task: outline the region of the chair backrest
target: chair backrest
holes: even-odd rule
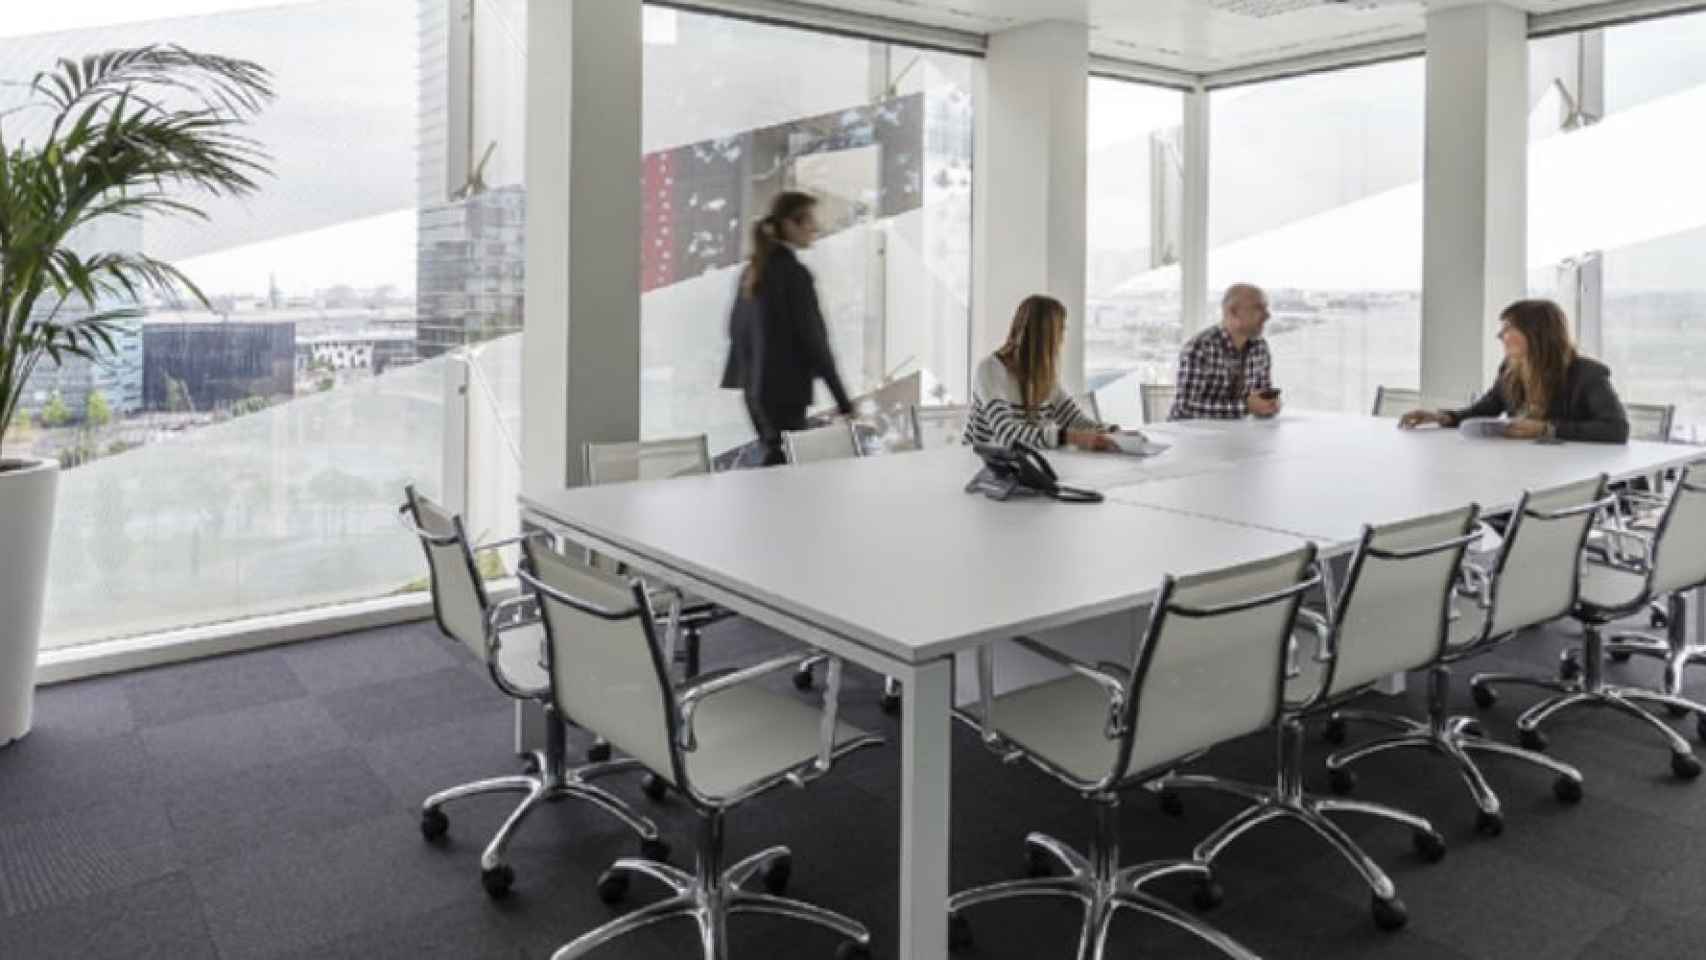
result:
[[[710,473],[711,467],[707,436],[698,435],[648,441],[588,443],[583,446],[583,460],[587,485],[595,485]]]
[[[1102,423],[1099,401],[1093,392],[1088,392],[1071,398],[1073,402],[1083,414],[1097,423]]]
[[[1281,710],[1287,647],[1298,605],[1304,593],[1320,580],[1311,573],[1316,548],[1311,543],[1298,550],[1266,560],[1182,578],[1164,580],[1131,671],[1124,726],[1127,732],[1119,753],[1117,776],[1126,776],[1134,738],[1145,740],[1145,755],[1183,756],[1272,725]]]
[[[1568,615],[1577,602],[1583,549],[1597,512],[1609,505],[1604,474],[1594,478],[1523,495],[1512,514],[1493,570],[1493,609],[1489,618],[1488,636],[1496,637]]]
[[[1690,589],[1706,582],[1706,465],[1696,463],[1686,468],[1673,486],[1670,500],[1659,520],[1655,533],[1651,591],[1655,595]]]
[[[460,518],[410,486],[405,488],[406,501],[401,509],[422,544],[428,564],[434,615],[440,629],[448,636],[461,642],[483,662],[486,658],[485,623],[489,600]]]
[[[1629,439],[1638,441],[1659,442],[1667,443],[1671,442],[1675,409],[1675,405],[1634,403],[1627,403],[1625,409],[1630,428]]]
[[[1139,389],[1144,423],[1157,423],[1165,421],[1168,417],[1175,399],[1177,389],[1175,385],[1167,384],[1140,384]]]
[[[835,423],[827,426],[800,431],[783,431],[782,436],[788,463],[795,464],[856,457],[861,454],[854,426],[850,423]]]
[[[676,746],[676,703],[653,634],[653,615],[642,586],[553,551],[534,539],[524,542],[525,562],[518,576],[538,595],[546,637],[546,661],[554,704],[563,717],[595,733],[677,785],[682,777]]]
[[[962,444],[965,425],[969,410],[965,405],[925,406],[913,405],[911,411],[914,441],[918,449],[931,449]]]
[[[1333,622],[1335,655],[1327,668],[1326,690],[1329,698],[1364,686],[1386,675],[1415,669],[1433,662],[1444,652],[1454,581],[1469,543],[1477,537],[1478,507],[1473,506],[1378,527],[1366,527],[1335,603]]]
[[[1374,417],[1397,418],[1407,412],[1420,408],[1422,404],[1420,391],[1415,389],[1390,387],[1380,384],[1376,390],[1372,413]]]

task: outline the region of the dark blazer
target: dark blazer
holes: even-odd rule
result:
[[[1611,383],[1609,368],[1600,362],[1578,356],[1569,366],[1561,392],[1552,399],[1546,419],[1552,424],[1558,439],[1622,444],[1628,441],[1629,423],[1622,403]],[[1491,388],[1469,407],[1447,412],[1450,426],[1469,417],[1519,416],[1519,412],[1511,409],[1501,389],[1505,365],[1501,364],[1498,377]]]
[[[838,373],[811,274],[788,247],[779,243],[768,259],[756,295],[750,299],[737,293],[729,324],[730,347],[721,386],[744,389],[750,403],[765,411],[804,410],[811,402],[815,379],[823,378],[842,413],[850,413],[853,408]]]

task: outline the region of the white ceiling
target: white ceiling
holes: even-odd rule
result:
[[[1066,20],[1091,24],[1091,53],[1196,73],[1208,73],[1422,35],[1427,6],[1450,6],[1475,0],[1349,0],[1340,3],[1323,0],[834,0],[834,8],[926,25],[986,34],[1045,20]],[[1604,0],[1511,0],[1512,5],[1539,14],[1597,4]],[[806,0],[801,6],[830,6],[825,0]]]

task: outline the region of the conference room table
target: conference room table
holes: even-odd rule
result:
[[[1479,503],[1485,513],[1511,508],[1523,491],[1605,474],[1615,479],[1651,475],[1702,456],[1697,448],[1658,444],[1555,444],[1474,438],[1435,428],[1399,431],[1391,419],[1291,412],[1269,420],[1161,424],[1144,430],[1170,449],[1151,457],[1057,451],[1049,455],[1063,481],[1102,491],[1104,504],[1074,504],[1039,498],[1001,502],[963,491],[981,461],[962,447],[522,495],[525,521],[621,561],[646,577],[681,588],[839,657],[902,681],[901,733],[900,956],[912,960],[946,957],[952,709],[955,655],[1001,639],[1123,615],[1142,616],[1166,574],[1184,575],[1275,555],[1312,540],[1328,557],[1353,550],[1363,526]]]

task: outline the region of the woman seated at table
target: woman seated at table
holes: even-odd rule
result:
[[[1031,295],[1021,302],[1014,316],[1006,344],[978,364],[974,376],[971,407],[964,434],[967,443],[1010,444],[1017,441],[1036,447],[1051,449],[1068,445],[1084,450],[1118,450],[1104,426],[1090,417],[1061,389],[1058,380],[1058,364],[1065,333],[1067,310],[1057,299],[1042,295]]]
[[[1403,415],[1399,424],[1406,429],[1431,422],[1450,428],[1469,418],[1509,417],[1503,436],[1626,444],[1630,430],[1626,412],[1611,382],[1609,367],[1578,354],[1572,344],[1565,315],[1557,303],[1542,299],[1524,299],[1514,302],[1501,313],[1498,336],[1506,354],[1493,385],[1472,406],[1454,411],[1414,410]]]

